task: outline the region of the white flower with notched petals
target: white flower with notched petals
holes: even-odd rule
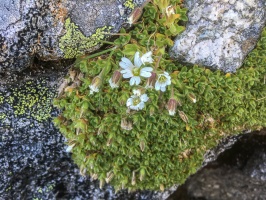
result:
[[[145,67],[141,68],[142,62],[138,52],[135,53],[134,62],[134,66],[132,63],[128,58],[124,57],[120,60],[122,60],[119,64],[122,69],[121,72],[123,74],[123,78],[130,78],[130,85],[139,85],[139,84],[141,81],[140,76],[147,78],[149,78],[153,69],[152,67]]]
[[[133,90],[133,94],[127,101],[127,107],[128,107],[133,110],[142,110],[144,108],[145,104],[145,102],[147,102],[149,98],[148,98],[147,94],[141,94],[141,91],[137,90]]]
[[[152,52],[150,51],[148,52],[143,55],[142,54],[141,60],[143,64],[148,63],[153,63]]]
[[[170,73],[165,72],[163,73],[158,75],[158,78],[155,84],[155,89],[157,90],[161,90],[162,92],[166,91],[166,86],[171,84],[171,78],[169,74]]]

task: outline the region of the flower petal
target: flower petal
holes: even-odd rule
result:
[[[133,89],[133,94],[137,96],[140,96],[141,95],[141,91],[138,89]]]
[[[127,101],[126,106],[127,104],[127,107],[132,105],[133,103],[133,99],[131,98],[130,97]]]
[[[152,74],[151,75],[151,71],[154,69],[150,67],[145,67],[140,70],[140,75],[143,77],[149,78]]]
[[[130,109],[135,110],[139,110],[139,108],[140,107],[131,105],[130,108]]]
[[[120,60],[122,60],[119,64],[121,68],[125,69],[130,68],[134,67],[133,66],[132,62],[127,58],[126,57],[122,57],[122,59]]]
[[[131,86],[134,85],[139,85],[139,84],[141,80],[140,81],[140,77],[137,76],[133,76],[130,80],[130,84]]]
[[[138,105],[138,107],[140,110],[144,108],[145,105],[144,102],[140,102]]]
[[[141,60],[144,65],[146,62],[151,63],[153,63],[153,60],[151,56],[152,56],[152,52],[150,51],[146,53],[141,57]]]
[[[128,69],[123,69],[125,70],[121,70],[122,75],[123,73],[123,78],[128,78],[133,77],[133,75],[132,71]]]
[[[139,68],[142,64],[142,62],[139,55],[139,52],[136,52],[135,54],[134,61],[134,65]]]
[[[161,91],[164,92],[166,91],[166,87],[164,85],[162,88],[161,86]]]
[[[143,94],[143,96],[142,94],[140,98],[142,102],[147,102],[149,98],[147,95],[148,94]]]
[[[155,90],[160,90],[161,85],[158,80],[157,82],[156,80],[155,86]]]

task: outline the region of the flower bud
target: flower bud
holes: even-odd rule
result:
[[[116,70],[113,75],[112,78],[109,79],[109,83],[112,89],[113,88],[118,88],[120,80],[121,80],[121,75],[120,71]]]
[[[140,171],[140,181],[143,181],[145,176],[145,169],[141,168]]]
[[[100,87],[102,83],[102,78],[101,80],[100,76],[96,76],[92,81],[91,85],[89,87],[91,91],[90,90],[90,94],[93,94],[95,92],[99,92],[99,87]]]
[[[188,94],[188,97],[191,102],[196,103],[197,99],[196,101],[196,96],[193,94]]]
[[[130,25],[130,26],[136,22],[138,21],[141,16],[143,11],[142,7],[136,7],[132,12],[130,16],[127,18],[128,22]]]
[[[175,14],[174,6],[172,5],[168,6],[166,9],[166,13],[167,17],[169,17],[174,14]]]
[[[136,178],[135,171],[133,171],[132,176],[131,184],[134,186],[136,183]]]
[[[145,87],[146,88],[154,88],[156,80],[156,73],[155,72],[151,72],[151,76],[148,78],[147,83]]]
[[[180,111],[178,110],[180,118],[186,123],[188,123],[188,118],[184,112],[182,111]]]
[[[173,116],[173,114],[174,116],[176,112],[176,108],[178,103],[177,102],[174,98],[170,98],[167,104],[167,108],[169,112],[169,115]]]
[[[160,190],[163,191],[164,191],[164,185],[162,184],[160,184]]]
[[[145,150],[145,141],[141,140],[140,143],[140,148],[142,152]]]

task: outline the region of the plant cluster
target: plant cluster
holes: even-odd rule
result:
[[[107,43],[111,45],[109,49],[77,59],[75,67],[71,70],[59,90],[59,97],[55,99],[54,104],[63,111],[54,121],[68,140],[68,146],[67,151],[71,151],[74,161],[80,166],[80,173],[84,175],[89,174],[92,178],[99,179],[101,188],[105,182],[112,184],[117,191],[126,187],[130,190],[141,189],[163,190],[171,185],[183,183],[189,175],[195,172],[201,165],[205,151],[215,146],[220,139],[226,135],[237,133],[245,129],[253,129],[266,125],[266,109],[265,102],[266,92],[265,83],[266,63],[265,58],[257,59],[259,53],[251,54],[244,66],[234,74],[225,74],[220,71],[214,71],[196,66],[186,67],[170,59],[167,49],[173,45],[173,38],[185,29],[181,24],[187,20],[186,11],[179,0],[153,0],[144,8],[142,18],[137,22],[142,12],[141,8],[135,8],[128,20],[134,27],[128,32],[122,29],[117,39]],[[262,51],[266,51],[265,40],[266,29],[258,46]]]

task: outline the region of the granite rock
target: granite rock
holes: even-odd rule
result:
[[[20,71],[32,65],[34,58],[45,61],[52,60],[57,60],[67,58],[74,58],[79,55],[99,48],[99,40],[106,38],[107,33],[117,33],[125,22],[134,7],[142,4],[144,0],[112,0],[108,1],[104,0],[50,0],[32,0],[24,1],[16,0],[12,1],[8,0],[2,0],[0,6],[0,72],[13,71]]]
[[[186,5],[189,11],[188,14],[189,21],[184,32],[177,37],[173,47],[170,51],[172,57],[182,62],[201,65],[214,69],[222,70],[225,72],[235,72],[241,65],[246,56],[254,47],[266,22],[266,2],[263,0],[203,0],[198,1],[194,0],[187,0]]]

